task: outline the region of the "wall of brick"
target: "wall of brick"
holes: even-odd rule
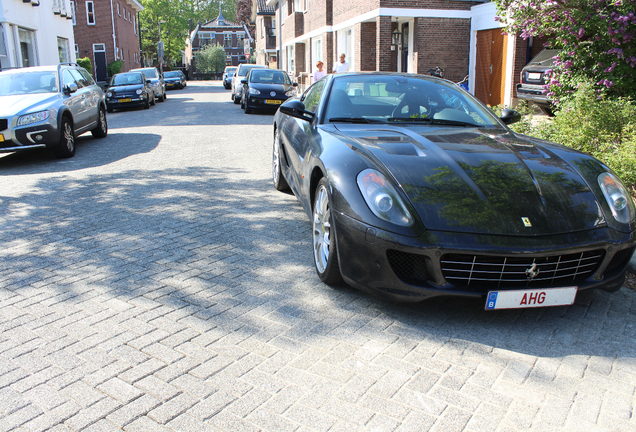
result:
[[[461,80],[468,74],[469,68],[470,24],[470,20],[466,19],[442,18],[418,18],[417,23],[415,37],[417,37],[417,47],[418,51],[417,72],[425,75],[429,69],[439,66],[445,69],[445,78],[456,82]]]
[[[357,40],[357,51],[359,54],[356,59],[356,65],[354,65],[354,70],[361,71],[375,71],[376,61],[376,22],[365,22],[356,25]]]
[[[123,51],[123,64],[122,71],[127,71],[141,65],[135,62],[135,54],[139,56],[139,48],[138,37],[135,33],[136,17],[136,12],[127,1],[114,0],[112,14],[111,11],[110,2],[95,0],[93,3],[95,11],[95,25],[87,25],[86,0],[76,0],[75,8],[76,24],[74,28],[75,42],[78,46],[78,57],[89,57],[94,66],[93,44],[104,44],[106,49],[106,58],[107,64],[115,61],[115,50],[113,36],[113,16],[114,19],[116,42],[118,48]],[[117,12],[117,4],[120,4],[120,16]],[[127,12],[124,18],[124,7]]]
[[[396,56],[395,51],[391,51],[391,38],[392,26],[391,17],[384,16],[380,16],[376,18],[375,26],[376,28],[376,53],[375,57],[376,61],[375,70],[380,71],[395,71],[396,67]]]

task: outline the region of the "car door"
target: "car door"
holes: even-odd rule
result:
[[[103,94],[100,88],[96,84],[90,75],[86,70],[82,68],[78,68],[77,70],[81,75],[83,77],[83,81],[86,87],[89,94],[89,101],[88,105],[89,113],[89,123],[96,123],[99,118],[99,111],[101,99]]]
[[[76,130],[78,129],[87,127],[91,122],[91,115],[95,108],[93,98],[91,92],[91,88],[77,69],[73,68],[68,69],[78,86],[78,90],[77,93],[80,98],[80,118],[76,120]]]
[[[280,135],[281,140],[286,149],[285,154],[289,155],[287,163],[293,168],[290,171],[292,179],[286,174],[289,181],[296,184],[300,189],[302,186],[302,177],[306,168],[303,164],[310,155],[310,150],[315,146],[314,139],[315,135],[314,131],[317,119],[310,122],[289,116],[288,115],[282,128],[281,126]],[[322,80],[314,84],[306,91],[301,100],[305,105],[306,111],[316,112],[325,88],[326,80]]]
[[[64,106],[65,104],[72,113],[75,129],[81,128],[86,122],[85,105],[83,102],[86,97],[84,93],[80,92],[80,87],[76,80],[68,68],[62,70],[62,78],[63,100]],[[72,84],[77,86],[77,90],[71,93],[67,91],[68,86]]]

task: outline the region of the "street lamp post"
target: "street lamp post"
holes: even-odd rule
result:
[[[159,29],[159,35],[158,52],[158,59],[159,63],[160,73],[163,74],[163,45],[161,41],[161,25],[162,23],[166,23],[167,22],[163,20],[159,20],[161,21],[158,21]],[[159,53],[159,49],[160,51],[161,49],[161,53]]]

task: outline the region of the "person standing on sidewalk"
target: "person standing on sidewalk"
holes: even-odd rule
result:
[[[326,75],[326,71],[324,70],[323,69],[324,63],[320,61],[319,60],[316,64],[316,66],[318,70],[314,72],[314,81],[317,81]]]
[[[340,62],[335,64],[334,69],[334,73],[343,73],[348,71],[349,69],[349,63],[346,62],[346,56],[343,52],[340,56]]]

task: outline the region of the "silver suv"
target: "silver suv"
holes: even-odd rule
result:
[[[239,104],[241,101],[241,96],[243,88],[243,84],[241,82],[245,77],[250,70],[254,68],[263,68],[267,67],[263,65],[251,64],[240,64],[237,69],[232,79],[231,84],[231,92],[232,90],[231,99],[235,104]]]
[[[108,129],[103,91],[94,81],[88,72],[77,64],[63,63],[56,66],[45,66],[21,68],[0,72],[0,153],[4,153],[49,147],[58,158],[69,158],[75,154],[75,137],[89,131],[97,138],[106,137]]]

